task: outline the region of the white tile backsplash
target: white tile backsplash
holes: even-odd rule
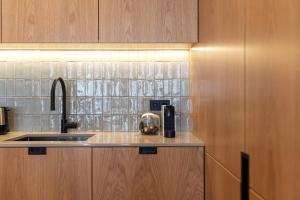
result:
[[[50,111],[50,88],[54,78],[61,77],[65,79],[67,90],[67,111],[69,119],[79,122],[78,131],[136,131],[138,128],[138,122],[142,113],[149,111],[149,101],[152,99],[169,99],[176,108],[176,116],[177,130],[185,131],[190,130],[190,120],[189,115],[191,107],[191,103],[189,95],[189,64],[187,60],[175,62],[160,61],[150,62],[148,60],[144,62],[140,61],[112,62],[107,61],[103,62],[55,61],[37,61],[15,62],[10,61],[4,62],[0,62],[0,68],[4,72],[0,74],[0,106],[7,106],[11,108],[10,115],[10,124],[11,130],[39,131],[56,131],[60,130],[61,107],[62,102],[60,84],[57,85],[56,94],[56,111]]]

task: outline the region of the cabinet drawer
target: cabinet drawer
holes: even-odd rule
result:
[[[159,147],[155,153],[150,149],[151,154],[140,154],[140,148],[131,147],[119,148],[116,147],[112,148],[93,148],[93,200],[109,200],[116,199],[133,200],[137,199],[152,200],[164,200],[168,199],[177,200],[204,200],[204,169],[203,148],[193,147]]]
[[[62,200],[66,199],[79,200],[91,200],[91,148],[47,148],[47,154],[41,155],[29,155],[28,148],[0,148],[0,199],[13,200]],[[38,153],[41,151],[35,151]]]

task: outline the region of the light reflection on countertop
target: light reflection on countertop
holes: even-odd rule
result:
[[[87,135],[95,134],[86,141],[6,141],[18,137],[33,135],[43,135],[61,135],[57,132],[11,132],[5,135],[0,135],[0,147],[28,147],[41,146],[52,147],[82,147],[86,146],[91,147],[122,147],[126,146],[130,147],[147,146],[167,146],[171,147],[182,146],[187,147],[200,146],[204,146],[204,142],[189,132],[185,132],[177,133],[175,138],[166,138],[160,135],[150,136],[141,135],[140,133],[136,132],[72,132],[67,134],[74,135]]]

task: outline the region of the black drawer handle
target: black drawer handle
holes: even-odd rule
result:
[[[139,154],[157,154],[157,147],[139,147]]]
[[[28,155],[46,155],[47,153],[47,148],[45,147],[29,147],[28,150]]]

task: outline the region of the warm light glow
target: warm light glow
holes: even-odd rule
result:
[[[117,50],[0,50],[0,61],[188,61],[189,57],[189,50],[123,50],[125,51]]]
[[[214,47],[194,47],[190,50],[194,51],[207,52],[211,52],[215,51],[220,50],[220,48]]]
[[[191,48],[191,44],[187,43],[0,43],[0,49],[5,50],[99,50],[153,50],[188,50]]]
[[[221,52],[225,51],[228,52],[240,52],[244,51],[244,47],[242,46],[216,46],[208,47],[204,47],[197,45],[199,46],[193,46],[191,49],[191,51],[204,52]]]

